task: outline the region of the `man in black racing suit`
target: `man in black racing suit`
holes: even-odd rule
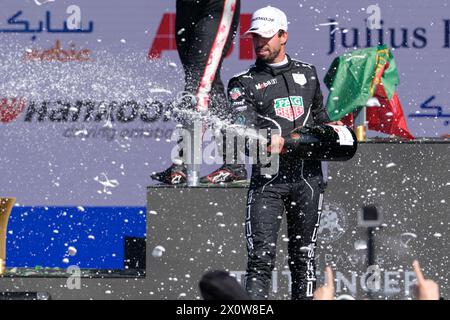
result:
[[[293,158],[287,154],[280,154],[278,172],[270,176],[262,174],[262,164],[253,164],[251,182],[248,193],[246,221],[246,235],[248,255],[248,261],[246,277],[246,289],[251,297],[257,299],[268,299],[271,275],[275,265],[277,236],[283,212],[287,212],[289,264],[292,282],[292,299],[312,299],[315,288],[315,250],[323,200],[324,184],[320,161],[305,161]],[[231,107],[235,115],[235,123],[246,128],[277,130],[279,134],[272,134],[270,142],[273,154],[280,152],[285,144],[285,139],[292,130],[301,126],[331,123],[323,103],[323,99],[316,70],[313,65],[291,59],[285,52],[285,46],[288,38],[286,16],[282,11],[272,7],[265,7],[253,13],[251,29],[247,32],[252,33],[257,61],[250,69],[232,78],[229,82],[228,91]]]

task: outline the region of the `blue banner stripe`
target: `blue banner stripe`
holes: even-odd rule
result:
[[[33,268],[37,266],[66,268],[70,265],[76,265],[82,268],[117,269],[124,269],[124,240],[125,236],[136,237],[146,237],[146,207],[14,207],[8,224],[7,245],[7,267],[26,267]]]

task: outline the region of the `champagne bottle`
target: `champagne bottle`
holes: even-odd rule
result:
[[[357,148],[357,139],[355,134],[352,130],[345,126],[329,125],[322,125],[318,126],[304,126],[293,130],[285,140],[285,152],[299,159],[329,161],[345,161],[349,160],[355,155]]]

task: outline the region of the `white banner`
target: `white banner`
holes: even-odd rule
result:
[[[177,55],[175,43],[175,1],[161,0],[135,0],[129,1],[107,0],[3,0],[0,4],[0,136],[1,194],[18,196],[20,205],[66,205],[70,204],[111,205],[145,205],[145,187],[154,182],[148,177],[152,172],[164,169],[170,164],[170,152],[174,144],[170,140],[174,124],[165,118],[157,101],[172,101],[183,86],[183,71]],[[316,65],[322,80],[333,58],[346,52],[383,42],[392,48],[401,81],[398,91],[410,132],[417,137],[438,137],[449,133],[450,107],[449,67],[450,39],[450,11],[446,1],[425,2],[416,0],[405,3],[397,1],[357,1],[242,1],[241,24],[233,49],[223,65],[222,77],[225,82],[234,74],[246,69],[254,60],[251,40],[243,35],[249,25],[251,13],[258,8],[270,4],[286,12],[289,22],[289,38],[287,50],[292,57]],[[203,174],[214,167],[202,167]],[[325,99],[328,92],[322,82]],[[383,135],[371,131],[370,136]]]

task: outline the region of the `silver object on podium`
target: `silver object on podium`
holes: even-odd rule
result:
[[[10,214],[12,209],[15,202],[15,198],[4,198],[0,197],[0,274],[4,274],[6,265],[6,245],[7,227]]]

